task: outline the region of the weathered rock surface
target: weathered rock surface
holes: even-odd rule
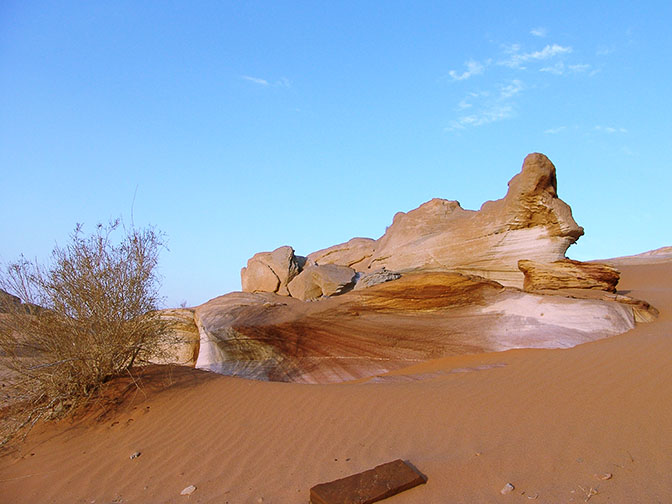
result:
[[[563,348],[625,332],[635,326],[632,305],[600,299],[578,299],[559,295],[551,296],[526,293],[482,278],[446,272],[408,272],[399,279],[312,303],[268,293],[232,293],[212,300],[196,309],[196,319],[201,335],[200,351],[196,367],[231,375],[267,380],[312,383],[327,383],[372,376],[426,360],[450,355],[504,350],[514,348]]]
[[[283,351],[286,342],[282,340],[282,335],[277,333],[265,334],[267,324],[272,323],[281,324],[298,317],[303,307],[311,306],[299,300],[270,293],[255,293],[233,292],[213,299],[195,309],[195,319],[200,335],[200,346],[196,368],[210,370],[221,374],[277,381],[292,381],[289,375],[296,367],[292,362],[292,351]],[[291,339],[287,343],[291,345]]]
[[[357,271],[362,271],[368,264],[368,260],[373,254],[376,242],[375,240],[368,238],[353,238],[347,242],[314,252],[307,256],[308,261],[318,264],[338,264],[351,267]]]
[[[308,255],[319,264],[324,261],[353,266],[359,271],[372,271],[383,267],[396,271],[419,269],[447,270],[480,275],[510,286],[523,287],[523,275],[518,268],[518,259],[528,259],[547,263],[562,259],[568,247],[583,234],[583,229],[573,219],[570,207],[557,197],[556,168],[544,154],[535,153],[527,156],[523,164],[522,171],[509,182],[509,189],[505,198],[484,203],[479,211],[464,210],[457,201],[434,199],[407,213],[398,213],[384,235],[374,242],[356,239]]]
[[[153,364],[176,364],[194,367],[198,357],[200,345],[200,334],[194,318],[194,310],[186,308],[160,310],[161,319],[168,325],[168,330],[162,338],[153,353],[149,355],[140,355],[138,360]]]
[[[402,276],[400,273],[388,271],[385,268],[368,273],[362,273],[357,281],[355,288],[357,290],[367,288],[382,283],[398,279]]]
[[[277,292],[282,295],[288,295],[287,285],[300,271],[300,260],[294,254],[294,250],[288,246],[283,246],[271,252],[262,252],[255,254],[241,271],[241,280],[243,292]]]
[[[584,232],[574,221],[569,206],[558,198],[555,167],[545,155],[536,153],[526,156],[521,172],[511,179],[506,197],[484,203],[479,211],[463,210],[457,201],[434,199],[407,213],[399,212],[383,236],[376,240],[359,238],[312,253],[306,258],[296,256],[290,246],[254,255],[241,273],[244,292],[224,295],[196,308],[194,319],[201,337],[196,367],[231,375],[268,380],[323,383],[368,377],[434,358],[458,354],[498,351],[516,348],[563,348],[629,331],[637,321],[653,320],[658,312],[647,303],[614,292],[619,272],[609,266],[566,260],[564,253]],[[319,298],[319,303],[302,302]]]
[[[567,259],[564,259],[550,263],[544,263],[528,260],[518,260],[518,266],[524,275],[524,290],[529,291],[564,289],[595,289],[610,292],[616,292],[616,286],[620,277],[620,273],[617,269],[605,264],[593,263],[588,263]]]
[[[308,266],[288,284],[288,290],[291,296],[304,301],[318,298],[324,296],[329,296],[341,294],[351,288],[354,284],[356,277],[356,272],[352,269],[348,267],[334,264],[324,264],[326,265]]]
[[[20,298],[9,293],[3,290],[0,290],[0,313],[23,313],[35,315],[45,310],[43,307],[29,302],[23,302]]]
[[[372,504],[422,484],[426,483],[426,478],[408,463],[399,459],[394,461],[379,465],[372,469],[330,482],[317,485],[310,489],[310,504]]]
[[[535,294],[550,296],[560,296],[577,299],[590,299],[616,302],[631,306],[636,323],[645,323],[654,321],[658,317],[659,312],[656,308],[646,301],[638,299],[622,294],[592,289],[577,289],[568,288],[564,289],[534,290]]]
[[[8,293],[0,288],[0,313],[7,312],[13,312],[20,304],[21,306],[21,301],[18,297]]]

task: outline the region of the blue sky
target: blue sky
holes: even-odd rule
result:
[[[45,262],[55,243],[63,244],[78,221],[91,231],[98,222],[120,217],[139,226],[154,225],[168,235],[168,250],[162,254],[161,269],[166,305],[197,304],[240,287],[239,271],[253,253],[289,244],[301,255],[357,236],[380,237],[397,211],[407,211],[434,197],[459,200],[464,208],[477,209],[485,201],[502,197],[528,152],[545,152],[557,166],[559,192],[587,233],[567,253],[574,259],[591,259],[633,254],[671,244],[672,129],[671,125],[672,2],[343,2],[210,2],[204,1],[28,2],[5,0],[0,3],[0,173],[2,177],[0,260],[7,262],[22,254]]]

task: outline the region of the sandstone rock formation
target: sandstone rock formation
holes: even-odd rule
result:
[[[396,271],[419,269],[447,270],[475,274],[495,280],[505,285],[522,287],[523,277],[517,265],[519,259],[530,259],[545,263],[563,259],[568,247],[583,234],[583,229],[573,220],[570,207],[557,197],[556,168],[546,156],[536,153],[527,156],[523,164],[522,171],[509,182],[509,189],[505,198],[484,203],[479,211],[463,210],[457,201],[434,199],[407,213],[399,212],[384,235],[375,243],[371,257],[357,265],[363,271],[384,267]]]
[[[368,377],[425,360],[457,354],[497,351],[515,348],[563,348],[625,332],[634,327],[635,322],[652,320],[658,313],[650,305],[615,292],[619,271],[606,265],[582,263],[565,259],[566,249],[584,233],[573,219],[569,206],[558,198],[555,168],[544,154],[529,154],[520,173],[511,179],[506,197],[484,203],[479,211],[463,210],[457,201],[434,199],[409,212],[397,214],[384,235],[377,240],[358,238],[299,258],[290,246],[254,255],[241,273],[243,292],[227,293],[194,309],[194,324],[200,336],[196,367],[231,375],[268,380],[321,383]]]
[[[354,238],[343,244],[335,245],[331,247],[311,253],[307,257],[308,261],[318,264],[338,264],[348,266],[358,271],[362,271],[368,267],[369,260],[373,254],[377,241],[369,238]]]
[[[369,273],[360,273],[355,288],[357,290],[370,287],[379,284],[399,279],[402,275],[396,272],[392,272],[383,268],[373,271]]]
[[[561,296],[576,299],[580,299],[599,300],[611,302],[617,302],[625,305],[629,305],[632,310],[635,322],[640,323],[653,322],[658,316],[660,312],[646,301],[634,298],[623,294],[594,289],[578,288],[565,288],[561,289],[549,289],[535,290],[534,294],[546,296]]]
[[[301,260],[294,255],[294,250],[288,246],[283,246],[271,252],[262,252],[255,254],[241,271],[241,280],[243,292],[277,292],[282,295],[288,295],[287,285],[301,271]]]
[[[304,301],[325,296],[338,295],[350,289],[354,284],[356,276],[356,272],[352,269],[348,267],[334,264],[324,264],[326,265],[308,266],[288,284],[288,289],[291,296]]]
[[[407,366],[416,362],[449,355],[521,348],[562,348],[624,332],[634,327],[635,319],[631,305],[597,299],[582,299],[526,293],[479,277],[443,272],[410,272],[395,280],[312,303],[268,293],[233,293],[218,297],[196,308],[196,320],[201,336],[197,367],[225,374],[265,380],[323,383],[366,377]]]
[[[524,276],[518,267],[518,260],[525,259],[548,264],[565,258],[566,249],[583,234],[583,229],[573,219],[570,207],[558,198],[555,167],[544,154],[535,153],[526,156],[521,172],[510,180],[508,194],[501,200],[485,202],[479,211],[464,210],[458,202],[436,198],[407,213],[398,212],[384,235],[377,240],[358,238],[307,255],[308,263],[319,265],[334,264],[351,267],[359,272],[370,272],[383,268],[400,272],[418,269],[462,272],[496,280],[504,285],[522,288]],[[289,256],[282,256],[281,267],[267,258],[276,252],[256,254],[242,271],[243,291],[248,292],[276,292],[286,294],[284,287],[298,272],[295,266],[288,266]]]
[[[0,289],[0,313],[7,312],[13,312],[21,303],[20,298]]]
[[[35,315],[44,310],[44,308],[35,304],[27,302],[23,302],[20,298],[0,289],[0,313],[23,313]]]
[[[147,363],[158,364],[177,364],[185,366],[195,367],[200,347],[200,334],[194,318],[194,310],[186,308],[160,310],[161,319],[168,325],[168,330],[150,355],[139,355],[139,360]]]
[[[605,264],[580,262],[568,259],[564,259],[550,263],[541,263],[529,260],[518,260],[518,267],[524,274],[524,291],[568,289],[596,289],[611,292],[616,292],[616,286],[621,275],[617,269]]]

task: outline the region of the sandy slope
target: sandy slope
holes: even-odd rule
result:
[[[662,314],[657,322],[641,325],[628,333],[565,350],[518,350],[474,356],[451,357],[421,364],[363,384],[311,385],[255,382],[185,370],[173,373],[174,386],[159,392],[165,375],[145,379],[144,392],[132,394],[122,408],[105,418],[38,427],[19,449],[0,457],[0,503],[85,503],[136,502],[247,503],[307,503],[309,487],[397,458],[408,459],[429,477],[429,483],[387,500],[391,504],[465,502],[584,502],[599,503],[672,502],[672,262],[619,265],[623,273],[620,288],[657,306]],[[191,497],[180,496],[180,491],[191,483],[199,487]],[[498,491],[509,481],[516,491],[503,497]],[[611,473],[613,478],[603,481],[593,475]],[[128,459],[135,450],[143,453],[138,459]]]

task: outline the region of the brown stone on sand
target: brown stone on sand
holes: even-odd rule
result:
[[[382,500],[419,485],[426,483],[426,478],[409,464],[398,458],[397,460],[383,464],[369,470],[330,482],[316,485],[310,491],[310,504],[369,504]]]
[[[605,264],[589,263],[566,259],[548,263],[544,263],[528,260],[518,260],[518,268],[524,273],[524,291],[531,291],[565,289],[595,289],[610,292],[616,292],[616,286],[620,277],[620,272],[616,269]]]

